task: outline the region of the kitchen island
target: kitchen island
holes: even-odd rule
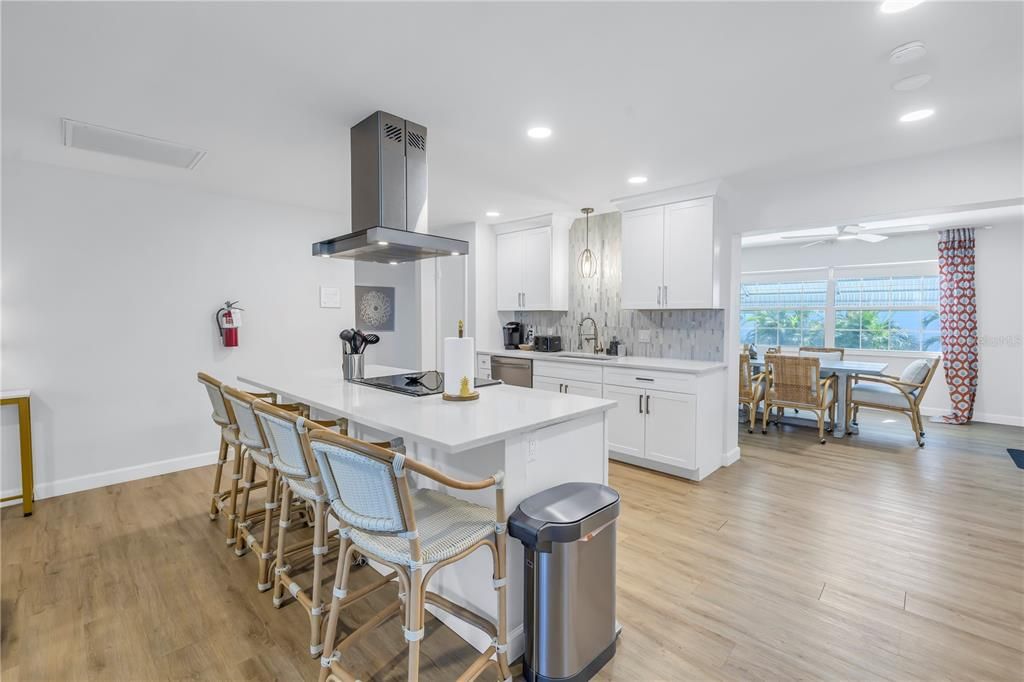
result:
[[[524,498],[558,484],[573,481],[608,483],[607,411],[617,406],[614,401],[500,385],[480,387],[480,400],[465,402],[445,402],[440,395],[414,397],[343,381],[340,369],[312,373],[260,372],[244,373],[237,378],[244,383],[310,405],[317,415],[348,418],[351,436],[367,440],[383,440],[397,436],[404,437],[408,456],[431,465],[458,479],[473,480],[485,478],[500,470],[504,472],[506,511],[509,515]],[[432,591],[496,620],[497,605],[491,582],[491,555],[483,550],[441,571],[431,582]],[[509,581],[508,604],[510,661],[524,652],[523,607],[523,550],[520,543],[510,538],[507,557]],[[441,611],[430,611],[481,652],[490,644],[490,637]],[[494,489],[479,491],[445,491],[487,506],[494,506]],[[401,373],[399,368],[367,366],[365,376]],[[438,487],[434,482],[417,480],[416,485]]]

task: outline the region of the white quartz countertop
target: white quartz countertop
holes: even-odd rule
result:
[[[549,353],[532,351],[510,350],[493,350],[477,349],[478,354],[523,358],[541,361],[553,361],[632,369],[665,371],[700,375],[726,368],[725,362],[688,360],[634,356],[626,356],[608,360],[592,359],[566,356],[563,352],[553,352]]]
[[[428,444],[447,452],[459,452],[506,439],[510,436],[608,410],[616,406],[614,401],[531,389],[503,384],[479,387],[479,400],[463,402],[444,401],[440,395],[416,397],[344,381],[340,368],[308,372],[296,372],[255,370],[238,375],[240,382],[298,400],[329,414],[346,417],[358,424],[412,441]],[[393,367],[367,366],[363,373],[369,377],[403,372]]]

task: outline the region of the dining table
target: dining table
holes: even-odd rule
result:
[[[836,421],[832,435],[838,438],[842,438],[848,433],[857,433],[857,425],[846,423],[846,415],[848,400],[848,377],[857,375],[872,376],[879,376],[884,374],[888,367],[888,363],[833,359],[822,357],[820,361],[820,376],[828,376],[833,374],[837,375],[837,385],[838,399]],[[750,360],[751,367],[756,371],[762,370],[764,366],[764,358]]]

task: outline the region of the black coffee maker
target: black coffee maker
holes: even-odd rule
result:
[[[503,328],[504,348],[508,350],[518,349],[519,344],[524,343],[523,338],[523,325],[521,322],[513,321],[505,324]]]

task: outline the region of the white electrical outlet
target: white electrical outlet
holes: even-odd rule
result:
[[[643,343],[651,343],[651,330],[647,329],[638,330],[638,342]]]
[[[341,306],[340,288],[321,286],[319,289],[320,301],[320,308],[340,308]]]

